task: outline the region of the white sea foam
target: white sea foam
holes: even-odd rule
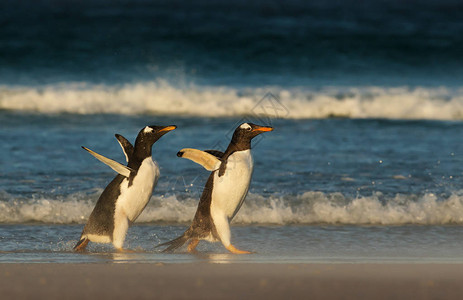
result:
[[[63,84],[38,87],[16,87],[6,86],[0,87],[0,109],[46,113],[62,113],[93,114],[106,113],[131,115],[145,114],[179,115],[220,117],[229,116],[239,116],[256,114],[260,116],[290,118],[296,119],[338,117],[359,118],[414,119],[463,120],[463,89],[455,88],[411,87],[327,87],[318,89],[300,88],[265,87],[241,89],[229,87],[213,87],[189,85],[179,88],[162,81],[115,86],[82,84]],[[275,102],[268,92],[272,93],[280,102]]]
[[[455,194],[446,199],[438,200],[434,194],[427,194],[421,197],[401,195],[397,195],[393,198],[384,200],[379,194],[368,197],[361,197],[354,199],[349,199],[338,193],[326,194],[319,192],[307,192],[294,198],[271,197],[267,199],[257,195],[253,195],[236,218],[236,222],[248,224],[252,223],[289,224],[341,224],[364,225],[392,225],[415,224],[423,225],[442,224],[463,224],[463,197]]]
[[[368,197],[362,197],[351,199],[339,193],[328,194],[310,191],[298,196],[272,196],[267,198],[260,195],[250,194],[233,222],[237,224],[274,224],[278,225],[297,224],[340,224],[363,225],[402,225],[406,224],[429,225],[463,224],[463,192],[458,192],[444,199],[439,199],[433,194],[426,194],[422,196],[410,195],[397,195],[392,198],[387,198],[379,193]],[[85,223],[95,204],[97,195],[91,196],[79,194],[69,196],[65,199],[27,199],[18,200],[7,194],[2,194],[0,198],[0,223],[21,223],[36,222],[62,224],[79,223]],[[191,222],[196,210],[198,199],[194,198],[180,200],[173,196],[153,197],[145,210],[136,222],[155,223],[168,223],[187,224]]]
[[[75,194],[62,199],[48,199],[44,198],[38,199],[17,199],[12,196],[5,193],[0,193],[0,223],[19,223],[38,222],[59,224],[78,223],[84,223],[90,214],[95,203],[96,197],[89,198],[87,195]]]

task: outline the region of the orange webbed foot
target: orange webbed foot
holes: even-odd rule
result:
[[[236,248],[231,244],[225,248],[231,252],[231,253],[236,254],[250,254],[253,252],[248,251],[240,250]]]
[[[119,253],[136,253],[136,251],[122,248],[116,248],[116,251]]]
[[[188,252],[190,253],[194,253],[196,252],[195,248],[196,248],[199,242],[199,240],[197,239],[193,239],[189,244],[187,248]]]

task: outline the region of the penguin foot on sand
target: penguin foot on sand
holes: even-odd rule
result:
[[[137,251],[128,249],[120,248],[116,248],[116,251],[119,253],[137,253],[135,252]]]
[[[248,251],[240,250],[236,248],[231,244],[225,248],[231,252],[231,253],[236,254],[252,254],[252,252]]]

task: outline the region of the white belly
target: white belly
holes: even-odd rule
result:
[[[146,206],[150,199],[154,188],[156,185],[160,174],[158,166],[149,156],[142,163],[131,185],[129,186],[129,178],[125,178],[121,185],[121,193],[119,200],[116,204],[116,211],[122,211],[127,217],[132,222],[136,220]]]
[[[245,198],[249,188],[253,170],[253,162],[250,149],[243,151],[238,151],[232,154],[228,159],[225,173],[219,178],[219,171],[215,171],[212,195],[211,210],[215,213],[223,213],[230,221],[237,212]]]

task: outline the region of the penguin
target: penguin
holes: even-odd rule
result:
[[[203,151],[189,148],[182,149],[177,153],[178,157],[189,159],[201,165],[207,170],[212,171],[206,183],[197,208],[192,224],[180,237],[157,246],[169,246],[162,251],[171,252],[179,248],[190,240],[187,248],[188,252],[194,252],[200,240],[215,242],[220,241],[227,250],[236,254],[248,254],[252,252],[237,249],[231,243],[230,222],[239,210],[248,192],[253,170],[253,161],[251,153],[251,139],[264,132],[273,131],[272,127],[261,126],[251,123],[244,123],[236,128],[230,143],[225,152],[214,150],[207,150]]]
[[[134,146],[120,134],[115,135],[126,157],[127,166],[105,157],[85,147],[81,147],[114,170],[119,173],[108,185],[100,196],[83,230],[80,238],[73,250],[79,252],[84,251],[89,242],[102,243],[112,243],[117,251],[124,252],[123,245],[129,225],[136,220],[148,203],[159,178],[160,173],[158,165],[152,158],[152,145],[160,138],[169,131],[176,129],[175,125],[169,126],[146,126],[138,134]]]

